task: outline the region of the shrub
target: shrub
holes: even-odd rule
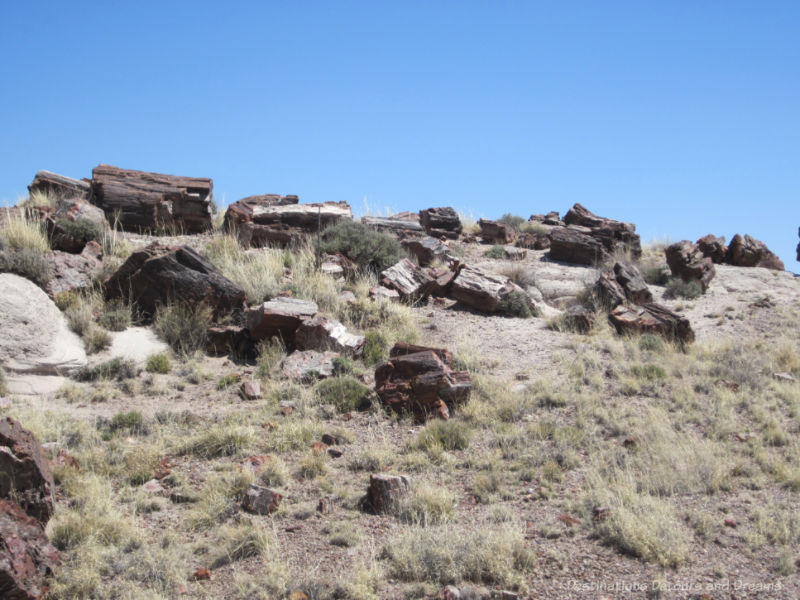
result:
[[[506,256],[504,247],[501,245],[495,245],[483,253],[483,256],[488,258],[495,259],[504,259]]]
[[[15,214],[8,212],[5,220],[0,227],[0,245],[16,252],[29,250],[39,254],[44,254],[50,250],[49,242],[43,225],[36,216],[23,213]]]
[[[439,449],[448,451],[459,450],[463,450],[468,448],[471,431],[468,427],[463,424],[451,420],[447,421],[441,421],[437,420],[432,422],[427,425],[418,433],[417,438],[414,444],[416,448],[427,451],[435,450]]]
[[[123,331],[129,327],[131,323],[131,307],[121,299],[116,299],[106,303],[98,319],[99,324],[109,331]]]
[[[703,293],[703,289],[699,282],[695,280],[685,281],[680,278],[671,278],[666,285],[665,297],[670,298],[675,298],[680,297],[688,299],[695,299],[700,297]]]
[[[339,412],[346,412],[368,408],[370,403],[371,390],[359,381],[351,376],[340,376],[323,380],[317,384],[315,391],[320,401],[326,404],[333,404]]]
[[[365,270],[370,270],[378,273],[402,260],[406,255],[400,244],[394,237],[378,232],[359,222],[346,220],[338,223],[326,229],[322,234],[322,240],[321,249],[326,252],[340,252]]]
[[[414,487],[410,495],[401,501],[399,517],[402,521],[425,527],[440,525],[449,521],[452,517],[456,502],[454,494],[445,487],[422,486]]]
[[[146,433],[147,429],[142,413],[138,411],[130,411],[115,414],[110,423],[109,427],[110,431],[115,432],[122,430],[132,433]]]
[[[146,371],[153,373],[168,374],[172,369],[172,365],[169,356],[164,353],[160,353],[149,356],[146,362]]]
[[[138,376],[138,369],[133,361],[115,358],[91,367],[87,367],[81,370],[75,377],[80,381],[94,381],[102,379],[113,379],[122,380],[132,378]]]
[[[87,353],[92,354],[108,347],[111,345],[111,338],[109,334],[105,329],[95,326],[91,326],[84,334],[82,337],[86,347]]]
[[[523,318],[530,318],[538,315],[538,311],[531,309],[531,299],[525,292],[518,290],[514,290],[501,300],[498,306],[498,312],[512,317]]]
[[[212,563],[211,567],[215,569],[246,558],[264,555],[276,545],[275,535],[262,524],[244,522],[238,525],[224,528],[215,546],[222,547],[222,551]]]
[[[283,342],[280,338],[276,337],[260,341],[257,347],[258,356],[257,360],[258,370],[258,375],[265,378],[269,377],[286,356],[286,349]]]
[[[44,287],[51,279],[51,273],[50,266],[44,253],[30,249],[15,251],[3,248],[2,242],[0,240],[0,272],[6,272],[13,273],[30,280],[39,286]]]
[[[377,332],[368,332],[365,336],[365,340],[362,357],[365,363],[369,366],[373,366],[383,362],[388,358],[388,342],[383,335]]]
[[[84,243],[91,241],[101,242],[104,236],[103,228],[97,223],[89,219],[84,218],[80,218],[74,221],[67,219],[59,219],[56,223],[56,228],[61,230],[69,237]]]
[[[154,323],[154,330],[178,355],[187,356],[205,347],[207,336],[207,330],[213,321],[211,308],[202,304],[194,307],[178,304],[157,307]]]
[[[255,439],[255,434],[252,428],[227,424],[220,424],[209,428],[192,439],[178,451],[183,454],[190,454],[201,457],[208,458],[222,456],[232,456],[237,454],[254,443]]]
[[[522,217],[510,213],[506,213],[497,220],[498,223],[502,223],[507,225],[514,229],[515,231],[519,231],[523,225],[527,221]]]

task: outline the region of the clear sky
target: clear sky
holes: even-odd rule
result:
[[[577,201],[599,214],[636,223],[643,238],[695,239],[708,232],[728,237],[745,232],[765,241],[793,271],[800,270],[795,254],[800,213],[800,1],[508,1],[230,2],[161,2],[2,2],[0,19],[0,202],[15,203],[39,168],[83,178],[98,164],[213,178],[218,204],[259,193],[299,194],[302,202],[346,200],[362,211],[365,197],[373,211],[408,210],[449,205],[478,217],[565,211]]]

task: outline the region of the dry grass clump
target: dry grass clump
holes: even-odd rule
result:
[[[11,272],[31,280],[39,286],[44,286],[51,277],[50,268],[45,255],[50,249],[49,242],[43,225],[35,216],[24,213],[14,214],[9,211],[0,220],[0,272]]]
[[[237,525],[225,526],[220,529],[215,546],[222,549],[211,564],[212,568],[218,568],[247,558],[266,555],[269,551],[274,551],[277,543],[274,532],[262,522],[246,519]]]
[[[153,325],[155,331],[172,349],[177,355],[188,356],[205,347],[207,336],[207,330],[213,322],[212,308],[203,305],[191,306],[179,304],[161,306],[157,309]]]
[[[404,522],[423,527],[442,525],[452,520],[456,502],[455,495],[452,491],[444,487],[421,484],[413,487],[411,492],[400,504],[398,517]]]
[[[189,454],[203,458],[208,458],[237,455],[254,446],[257,439],[256,431],[252,426],[242,425],[235,423],[223,423],[213,425],[191,437],[188,441],[183,442],[176,450],[181,454]]]
[[[215,238],[205,247],[204,254],[220,273],[245,290],[249,303],[259,303],[274,297],[281,289],[281,284],[287,260],[285,251],[270,249],[262,249],[244,250],[233,235],[227,234]]]
[[[444,585],[468,582],[500,586],[525,591],[525,575],[535,562],[525,545],[522,533],[518,528],[504,526],[482,531],[464,531],[451,526],[446,525],[437,527],[423,528],[411,527],[403,530],[384,545],[380,557],[387,561],[387,567],[392,576],[403,581],[424,581]]]

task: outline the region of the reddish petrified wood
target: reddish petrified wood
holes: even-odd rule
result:
[[[0,498],[10,499],[19,504],[26,513],[44,525],[54,512],[54,486],[53,477],[41,446],[32,433],[25,429],[13,418],[0,419]]]

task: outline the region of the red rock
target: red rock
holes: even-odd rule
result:
[[[283,497],[279,493],[264,487],[253,485],[249,485],[242,501],[242,508],[248,512],[261,515],[268,515],[275,511],[278,507]]]
[[[332,503],[330,499],[331,498],[323,497],[319,499],[317,507],[317,511],[322,514],[326,515],[331,513],[332,509]]]
[[[714,264],[724,263],[728,251],[728,247],[725,243],[725,239],[721,237],[717,237],[711,234],[709,234],[698,239],[696,243],[701,253],[706,257],[710,258]]]
[[[52,462],[52,464],[72,468],[76,470],[80,470],[80,464],[78,460],[74,457],[70,455],[62,448],[58,452],[56,457]]]
[[[246,312],[246,325],[251,338],[256,341],[278,336],[288,343],[293,343],[295,333],[304,320],[309,319],[317,313],[318,309],[316,303],[306,300],[280,297],[250,308]]]
[[[375,286],[370,289],[370,298],[374,301],[383,299],[392,300],[400,300],[400,294],[396,290],[388,288],[384,286]]]
[[[327,446],[324,442],[320,441],[316,441],[312,444],[311,449],[313,454],[319,456],[325,454],[327,450]]]
[[[726,527],[735,528],[738,526],[737,521],[733,518],[728,518],[724,519],[724,524]]]
[[[313,350],[322,351],[329,350],[353,356],[360,356],[365,342],[365,337],[348,332],[345,326],[335,319],[318,315],[311,318],[304,320],[296,330],[294,340],[296,348],[300,350]]]
[[[578,228],[561,227],[552,229],[549,235],[550,239],[550,247],[549,256],[551,260],[561,261],[572,264],[596,265],[606,258],[607,252],[602,243],[590,235],[591,231]]]
[[[431,264],[434,260],[446,258],[450,251],[450,247],[445,243],[435,238],[429,237],[424,238],[409,238],[402,241],[401,244],[411,256],[415,257],[420,266],[426,266]]]
[[[51,574],[60,563],[59,554],[49,542],[40,523],[35,519],[27,515],[16,503],[0,499],[0,597],[10,600],[39,600],[46,593],[45,577]]]
[[[510,294],[517,292],[524,295],[531,311],[535,311],[535,305],[524,290],[506,277],[486,272],[470,266],[462,266],[452,283],[450,294],[452,298],[476,310],[487,313],[494,313],[501,309],[502,303]]]
[[[260,385],[258,381],[246,381],[241,384],[240,389],[240,394],[243,399],[249,401],[258,400],[262,398],[261,392]]]
[[[516,238],[516,232],[510,225],[485,219],[481,219],[477,222],[480,228],[480,235],[485,242],[500,244],[512,244]]]
[[[457,239],[462,230],[462,225],[456,211],[450,207],[441,207],[422,210],[419,213],[420,224],[430,236],[437,237],[445,237],[451,239]]]
[[[680,241],[669,246],[664,250],[667,263],[673,275],[679,277],[685,281],[697,281],[705,293],[710,283],[716,273],[711,258],[704,256],[699,247],[688,241]]]
[[[613,310],[609,315],[609,321],[615,328],[619,334],[633,334],[650,333],[662,335],[668,339],[672,339],[683,342],[689,342],[694,341],[694,333],[687,318],[659,304],[651,303],[643,306],[621,306]]]
[[[638,269],[632,264],[625,262],[616,262],[613,268],[615,278],[619,283],[624,291],[627,300],[635,304],[646,304],[653,301],[653,296]]]
[[[204,581],[211,580],[212,576],[211,571],[207,568],[198,568],[192,575],[190,579],[194,581]]]
[[[397,514],[403,502],[410,492],[411,486],[410,478],[406,476],[398,476],[382,474],[372,474],[370,478],[366,496],[362,500],[362,505],[365,509],[374,514]]]
[[[407,300],[415,300],[425,296],[429,293],[429,289],[433,282],[433,280],[425,270],[415,265],[408,259],[402,259],[401,261],[383,271],[380,276],[380,281],[383,286],[397,291],[402,299]]]
[[[748,235],[743,236],[736,234],[731,241],[728,250],[726,257],[726,262],[735,266],[756,267],[760,267],[783,271],[785,267],[781,260],[761,241],[753,238]]]
[[[75,254],[58,251],[53,251],[46,254],[46,258],[49,266],[51,277],[45,287],[45,291],[52,297],[60,292],[77,291],[87,289],[94,285],[95,278],[100,272],[102,268],[102,248],[95,241],[88,241],[80,254]]]
[[[565,524],[566,526],[571,527],[580,524],[580,520],[572,516],[567,513],[563,513],[559,515],[558,520]]]
[[[26,430],[15,419],[5,418],[0,421],[0,498],[12,500],[21,506],[26,513],[44,525],[54,513],[54,486],[53,477],[41,446],[32,433]]]

